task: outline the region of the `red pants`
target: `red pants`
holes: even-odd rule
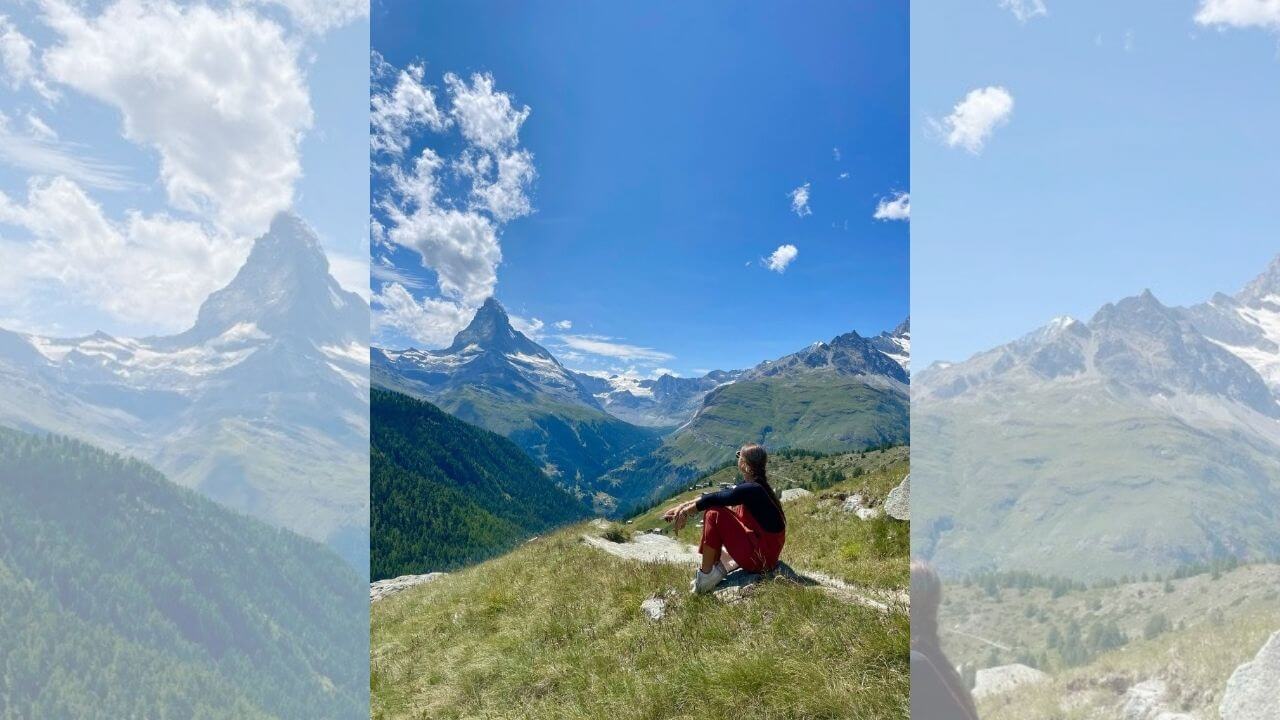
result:
[[[750,572],[764,572],[776,568],[785,540],[785,531],[776,533],[765,532],[746,508],[742,506],[731,508],[712,508],[705,511],[701,542],[699,548],[700,553],[705,547],[718,548],[723,547],[738,565]]]

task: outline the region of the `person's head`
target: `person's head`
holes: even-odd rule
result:
[[[768,484],[766,467],[767,463],[767,453],[763,446],[754,443],[744,445],[737,451],[737,467],[747,479],[764,484]]]
[[[921,643],[938,646],[938,615],[942,594],[942,583],[936,571],[924,560],[916,559],[910,563],[910,612],[912,643],[913,647]]]

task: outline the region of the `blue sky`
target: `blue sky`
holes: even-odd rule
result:
[[[206,295],[229,280],[274,213],[291,208],[315,227],[342,283],[367,295],[367,95],[368,19],[363,1],[297,0],[286,5],[273,0],[214,0],[208,3],[34,0],[0,9],[0,206],[0,328],[74,336],[100,329],[117,335],[144,335],[185,330]]]
[[[672,3],[488,3],[376,6],[371,17],[373,48],[395,72],[420,62],[422,86],[433,92],[438,112],[448,115],[452,94],[443,76],[453,72],[470,92],[474,73],[488,73],[515,115],[530,108],[506,154],[531,153],[536,179],[516,189],[532,211],[494,224],[502,258],[495,280],[469,263],[470,289],[442,292],[435,269],[444,262],[461,278],[464,258],[440,256],[440,243],[409,232],[375,247],[375,342],[390,346],[443,346],[489,286],[524,328],[541,323],[536,337],[573,368],[649,372],[665,367],[687,376],[711,369],[749,366],[853,329],[869,335],[892,328],[908,314],[908,222],[872,218],[878,204],[908,189],[907,3],[808,3],[802,7]],[[380,162],[405,168],[425,146],[444,157],[437,211],[467,202],[467,185],[447,169],[449,160],[472,146],[459,121],[441,130],[417,126],[403,155]],[[799,251],[781,274],[765,267],[765,259],[786,244]],[[411,293],[415,304],[381,305],[376,299],[394,282]],[[809,204],[796,213],[789,194],[808,183]],[[385,194],[389,179],[378,172],[373,195]],[[382,82],[386,92],[396,85],[394,72]]]
[[[1166,304],[1190,304],[1207,298],[1215,291],[1235,292],[1280,251],[1279,228],[1280,122],[1280,9],[1242,15],[1250,4],[1236,0],[1115,2],[1049,0],[1014,3],[1028,11],[1023,22],[996,0],[969,0],[964,2],[916,3],[912,12],[912,260],[913,360],[918,368],[936,360],[958,360],[1016,337],[1063,313],[1087,319],[1101,304],[1150,288]],[[974,153],[964,146],[973,135],[961,132],[954,148],[946,143],[956,125],[946,121],[972,90],[1002,87],[1012,99],[1012,110]],[[997,105],[975,103],[959,125],[973,134],[999,114]]]

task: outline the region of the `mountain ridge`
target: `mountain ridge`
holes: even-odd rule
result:
[[[1280,547],[1275,508],[1280,499],[1280,402],[1263,372],[1279,359],[1260,342],[1245,346],[1239,322],[1268,317],[1269,294],[1257,299],[1257,288],[1270,288],[1277,261],[1235,297],[1217,293],[1209,302],[1187,308],[1165,306],[1150,290],[1101,307],[1087,322],[1061,317],[1016,340],[976,354],[962,363],[936,363],[918,375],[912,422],[922,435],[916,471],[937,492],[918,495],[917,545],[947,573],[1016,569],[1093,580],[1129,570],[1154,571],[1224,557],[1247,559],[1272,556]],[[1251,326],[1263,333],[1269,324],[1258,321]]]

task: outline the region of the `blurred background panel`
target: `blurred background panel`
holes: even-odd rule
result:
[[[7,715],[18,717],[363,717],[367,715],[368,401],[367,107],[368,17],[365,2],[46,2],[12,4],[0,19],[0,357],[0,619],[6,641],[0,651],[0,692]]]
[[[1280,13],[1266,2],[1107,3],[1042,0],[985,0],[912,7],[913,306],[916,361],[912,407],[916,482],[912,548],[943,580],[936,636],[919,643],[957,669],[983,718],[1122,717],[1274,718],[1275,707],[1259,688],[1276,683],[1272,634],[1280,629],[1280,403],[1280,208],[1274,201],[1280,140],[1272,130],[1280,108],[1274,51]]]

